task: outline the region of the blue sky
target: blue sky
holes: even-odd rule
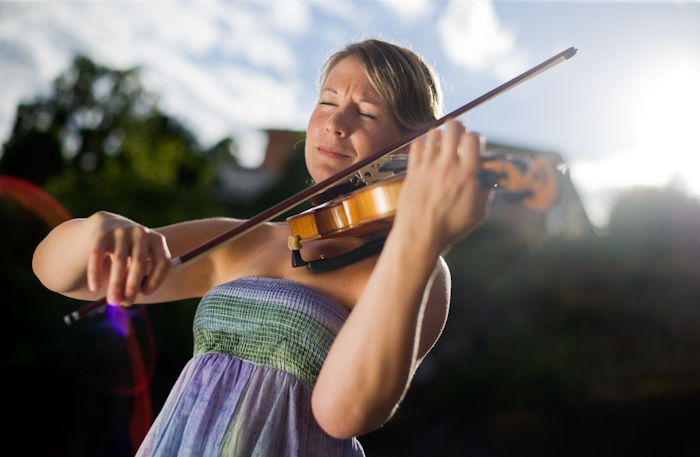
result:
[[[50,82],[69,65],[73,55],[80,52],[103,64],[122,68],[141,66],[147,86],[159,95],[162,109],[182,120],[206,146],[226,136],[238,137],[243,146],[242,159],[251,165],[260,160],[258,128],[304,129],[315,102],[317,72],[330,52],[363,36],[381,37],[411,47],[434,65],[443,78],[447,111],[455,109],[530,67],[571,46],[579,48],[578,56],[464,116],[469,126],[494,141],[558,152],[571,166],[572,177],[593,221],[604,226],[609,208],[618,193],[633,185],[677,186],[700,196],[700,140],[694,132],[700,122],[700,2],[567,2],[430,0],[372,1],[308,0],[252,1],[108,1],[13,2],[0,0],[0,140],[6,141],[18,102],[48,91]]]

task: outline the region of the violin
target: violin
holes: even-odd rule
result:
[[[286,219],[293,236],[300,245],[308,241],[381,232],[391,227],[398,202],[398,197],[404,178],[404,172],[365,186]],[[525,206],[537,211],[547,211],[558,199],[558,180],[556,168],[552,163],[544,159],[536,158],[528,161],[496,157],[483,157],[482,162],[482,170],[477,179],[480,186],[487,188],[496,187],[506,189],[512,196],[511,200],[520,200]]]
[[[170,271],[175,271],[207,255],[211,252],[235,240],[301,203],[338,187],[353,175],[361,181],[385,156],[389,156],[433,130],[543,72],[571,58],[577,53],[577,49],[571,47],[441,118],[407,135],[396,142],[322,181],[271,207],[250,219],[206,242],[192,250],[172,260]],[[502,161],[483,159],[484,172],[500,176],[515,189],[521,189],[524,194],[523,202],[538,207],[551,198],[551,193],[537,191],[557,180],[550,180],[551,174],[543,165],[537,164],[527,173],[514,173],[515,168]],[[102,298],[64,316],[64,323],[70,324],[93,312],[104,311],[107,305],[106,298]],[[401,180],[397,180],[392,186],[389,182],[369,187],[355,197],[357,203],[367,190],[372,194],[378,186],[397,195]],[[386,211],[380,204],[376,204],[378,213],[390,215],[385,222],[390,224],[393,213]],[[370,248],[375,249],[381,243],[371,243]],[[365,224],[367,230],[375,228],[370,224]],[[500,185],[497,180],[490,185]],[[329,204],[328,206],[340,206],[337,204]],[[346,206],[353,206],[349,201]],[[490,161],[495,164],[487,165]]]
[[[392,226],[405,173],[405,159],[401,159],[398,167],[389,163],[382,166],[374,164],[361,175],[366,178],[376,177],[377,181],[366,184],[354,184],[358,189],[339,196],[301,213],[286,219],[292,233],[288,240],[288,246],[292,252],[292,267],[306,267],[311,274],[322,273],[346,266],[378,253],[382,250],[386,236],[380,236],[345,254],[332,258],[309,261],[303,261],[300,250],[304,242],[337,237],[386,234]],[[481,170],[477,178],[478,185],[485,188],[503,188],[510,202],[519,202],[531,209],[542,212],[550,208],[558,199],[558,174],[553,163],[541,158],[526,159],[495,155],[481,158]],[[401,171],[395,175],[387,177],[379,175],[391,175],[393,168]]]

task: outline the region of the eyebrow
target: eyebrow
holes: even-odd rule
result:
[[[371,104],[383,110],[383,105],[382,107],[383,102],[380,97],[374,98],[367,98],[362,96],[358,102]],[[332,88],[321,88],[320,93],[326,92],[330,92],[337,95],[338,93],[336,89]]]

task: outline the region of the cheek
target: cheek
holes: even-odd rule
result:
[[[307,133],[307,138],[305,142],[304,153],[305,161],[308,167],[309,162],[312,157],[310,153],[311,145],[311,143],[308,138],[308,134]]]
[[[361,160],[375,153],[381,149],[380,145],[378,141],[374,141],[370,138],[365,138],[357,140],[355,147],[355,151],[356,149],[358,155],[358,159]]]
[[[394,132],[388,133],[383,131],[378,134],[371,137],[366,137],[361,140],[363,153],[361,158],[364,158],[376,153],[382,149],[394,143],[402,137]]]
[[[307,130],[307,137],[310,138],[314,136],[323,126],[323,120],[319,112],[315,109],[312,113],[308,123]]]
[[[306,169],[313,180],[317,182],[321,180],[317,172],[317,165],[315,161],[315,157],[312,151],[311,141],[308,140],[311,138],[307,130],[307,140],[305,144],[304,153]]]
[[[313,143],[313,138],[317,136],[316,125],[314,121],[314,116],[313,114],[309,121],[306,132],[305,141],[305,157],[307,164],[311,157],[310,150]]]

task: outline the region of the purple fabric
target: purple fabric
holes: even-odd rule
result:
[[[325,456],[365,456],[357,439],[341,440],[332,438],[323,431],[317,423],[311,411],[311,390],[290,375],[265,367],[256,366],[250,378],[248,390],[242,399],[238,410],[221,447],[221,456]],[[260,411],[267,412],[261,415]]]
[[[204,354],[193,358],[188,362],[171,392],[163,408],[140,447],[137,456],[216,456],[233,414],[250,376],[253,366],[232,357],[215,354]]]

